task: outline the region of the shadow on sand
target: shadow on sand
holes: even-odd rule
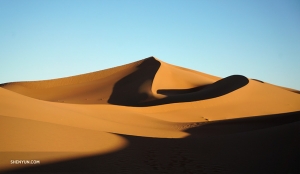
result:
[[[147,58],[138,66],[136,71],[121,79],[117,82],[115,84],[111,95],[108,101],[108,103],[116,105],[132,106],[136,106],[141,102],[145,101],[146,100],[152,99],[152,96],[148,94],[152,91],[151,90],[152,82],[154,78],[156,73],[161,65],[159,61],[158,61],[154,58]]]
[[[147,173],[151,174],[158,173],[255,173],[300,173],[300,151],[300,111],[294,112],[256,117],[242,118],[223,121],[210,122],[209,124],[186,130],[191,135],[183,139],[149,138],[124,135],[120,135],[128,140],[129,144],[126,148],[109,154],[92,156],[53,163],[4,172],[5,173],[119,173]]]
[[[108,103],[116,105],[131,106],[139,107],[144,106],[150,106],[166,104],[172,103],[187,102],[202,100],[218,97],[227,94],[236,90],[248,84],[249,80],[245,77],[240,75],[233,75],[222,79],[214,83],[209,85],[199,86],[194,88],[188,89],[159,89],[157,93],[166,95],[167,97],[160,99],[155,98],[152,93],[151,89],[153,81],[161,63],[154,58],[145,59],[138,67],[136,71],[126,76],[114,84],[112,93],[108,101]]]
[[[187,102],[203,100],[219,97],[225,95],[234,91],[241,88],[249,83],[249,81],[246,77],[239,75],[234,75],[227,77],[220,80],[212,84],[189,89],[161,89],[156,92],[162,94],[164,94],[168,96],[165,98],[155,100],[147,102],[140,103],[139,106],[150,106],[166,104],[173,103]]]
[[[256,79],[252,79],[253,80],[261,83],[265,83],[263,81]]]

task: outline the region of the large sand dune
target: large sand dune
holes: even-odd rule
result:
[[[234,75],[222,78],[169,64],[153,57],[145,59],[125,65],[109,69],[76,76],[57,79],[39,81],[6,83],[0,85],[0,125],[1,129],[0,140],[0,171],[6,173],[43,172],[134,173],[280,173],[299,173],[300,155],[300,96],[298,90],[281,87],[239,75]],[[11,164],[11,160],[33,160],[40,160],[40,164],[36,165],[28,164]]]

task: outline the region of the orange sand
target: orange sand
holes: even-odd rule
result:
[[[172,173],[176,172],[183,173],[215,172],[228,173],[266,173],[289,173],[298,172],[300,139],[300,96],[297,90],[281,87],[237,75],[221,78],[166,63],[153,57],[145,59],[125,65],[109,69],[81,75],[57,79],[31,82],[14,82],[0,85],[0,125],[1,129],[0,140],[0,172],[46,172],[50,170],[54,172],[59,172],[132,173]],[[9,161],[15,159],[36,159],[41,161],[41,165],[12,165]]]

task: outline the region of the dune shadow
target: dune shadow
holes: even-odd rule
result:
[[[261,83],[265,83],[263,81],[256,79],[252,79],[253,80]]]
[[[108,101],[110,104],[127,106],[142,107],[161,105],[165,104],[203,100],[219,97],[232,92],[248,84],[249,82],[248,78],[241,75],[233,75],[222,79],[212,84],[208,85],[199,86],[194,88],[186,89],[158,89],[156,93],[166,95],[166,97],[159,99],[154,97],[151,90],[152,84],[155,76],[160,66],[160,62],[152,58],[148,58],[138,66],[136,71],[126,76],[120,80],[114,85],[112,93]]]
[[[149,57],[142,62],[137,68],[134,72],[124,77],[115,83],[108,101],[109,104],[127,106],[142,107],[158,105],[173,103],[184,102],[188,102],[213,98],[221,96],[227,94],[236,90],[248,84],[249,82],[248,78],[240,75],[233,75],[222,79],[212,84],[208,85],[204,85],[193,88],[187,89],[160,89],[156,92],[167,96],[164,98],[157,98],[153,95],[152,90],[152,84],[156,74],[160,67],[161,63],[153,57]]]
[[[200,90],[204,89],[206,87],[210,85],[202,85],[204,86],[193,87],[195,88],[183,89],[161,89],[157,90],[157,93],[160,94],[168,96],[177,95],[192,93],[197,92]]]
[[[137,106],[140,102],[151,99],[153,97],[152,96],[148,94],[151,92],[151,88],[154,77],[160,66],[160,62],[155,59],[156,58],[151,57],[146,59],[137,67],[137,70],[121,79],[114,85],[112,93],[109,99],[108,98],[108,103],[116,105],[133,106]]]
[[[119,135],[126,138],[129,144],[126,148],[108,154],[85,157],[46,164],[37,165],[19,169],[7,171],[2,173],[103,173],[147,173],[151,174],[156,173],[299,173],[300,151],[300,111],[295,112],[269,115],[258,117],[242,118],[223,121],[212,122],[208,124],[187,130],[190,136],[180,139],[136,137],[138,136]]]
[[[296,90],[294,91],[290,91],[295,93],[297,94],[300,94],[300,91]]]
[[[195,101],[208,99],[218,97],[227,94],[236,90],[248,84],[249,82],[248,78],[241,75],[233,75],[222,79],[212,84],[199,86],[193,88],[187,89],[159,89],[155,92],[167,96],[164,98],[156,98],[152,91],[152,84],[156,74],[161,66],[161,63],[153,57],[149,57],[142,62],[137,66],[135,71],[116,82],[113,87],[112,92],[108,100],[109,104],[126,106],[141,107],[160,105],[174,103]],[[162,76],[164,74],[159,74]]]
[[[246,132],[269,128],[288,124],[298,122],[300,121],[300,111],[295,112],[284,113],[269,115],[261,116],[257,116],[241,118],[231,119],[218,121],[214,121],[208,122],[208,123],[198,127],[191,128],[185,131],[192,135],[202,137],[207,137],[224,135],[228,134]]]
[[[187,102],[203,100],[219,97],[225,95],[234,91],[248,84],[249,82],[248,78],[245,77],[240,75],[234,75],[227,77],[220,80],[214,83],[209,85],[201,86],[195,88],[185,89],[161,89],[156,92],[158,93],[167,95],[167,97],[160,99],[144,102],[139,105],[140,106],[149,106],[167,104],[172,103]]]

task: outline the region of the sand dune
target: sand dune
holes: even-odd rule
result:
[[[49,80],[5,83],[0,85],[0,124],[1,129],[0,140],[0,172],[45,172],[49,171],[58,172],[134,173],[172,173],[176,171],[180,173],[210,173],[214,172],[225,173],[283,173],[299,173],[299,150],[300,96],[297,90],[281,87],[239,75],[234,75],[222,78],[203,73],[166,63],[154,57],[150,57],[145,59],[125,65],[105,70],[75,76]],[[22,160],[37,159],[41,161],[40,165],[11,165],[9,160]]]

